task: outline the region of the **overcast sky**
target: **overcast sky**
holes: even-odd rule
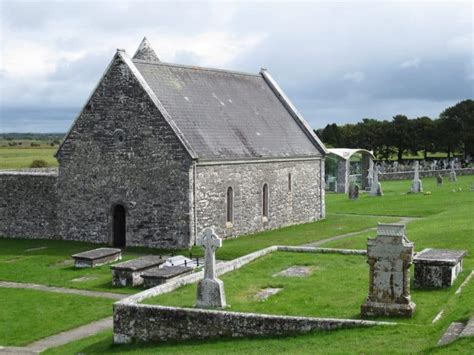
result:
[[[147,36],[162,61],[258,72],[261,67],[267,68],[314,129],[333,122],[340,124],[358,121],[364,117],[388,119],[397,114],[437,117],[443,109],[461,100],[474,97],[474,2],[398,2],[324,1],[302,2],[238,2],[81,1],[53,2],[1,0],[0,59],[0,132],[66,132],[118,48],[123,48],[132,56],[143,36]]]

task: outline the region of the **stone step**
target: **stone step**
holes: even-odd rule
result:
[[[439,341],[437,345],[440,346],[452,343],[454,341],[458,338],[464,329],[465,327],[464,323],[456,322],[452,322]]]

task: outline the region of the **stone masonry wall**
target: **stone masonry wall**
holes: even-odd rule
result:
[[[405,171],[401,172],[397,172],[379,173],[379,180],[398,180],[413,179],[414,175],[414,171]],[[440,173],[444,178],[449,176],[450,169],[445,169],[443,170],[428,170],[426,171],[420,170],[419,175],[420,173],[420,178],[436,177]],[[464,168],[462,169],[456,169],[456,173],[458,176],[467,175],[474,175],[474,168]]]
[[[61,206],[59,210],[60,230],[63,239],[104,243],[110,243],[112,239],[113,207],[119,203],[126,208],[126,245],[168,248],[185,248],[191,243],[191,219],[192,193],[190,183],[192,174],[191,159],[180,142],[125,63],[117,56],[73,127],[58,154],[60,165],[58,183]]]
[[[119,303],[114,304],[114,342],[120,344],[136,342],[153,342],[182,341],[196,339],[209,339],[226,337],[231,338],[253,336],[277,336],[306,333],[316,330],[326,331],[344,328],[349,328],[389,323],[365,321],[361,320],[297,317],[208,310],[144,305],[140,304],[123,304]]]
[[[41,238],[46,239],[58,237],[57,220],[57,210],[58,202],[56,186],[57,180],[57,173],[7,172],[0,172],[0,237],[13,238]]]
[[[314,160],[271,162],[220,165],[196,165],[196,219],[198,232],[206,227],[213,226],[219,236],[225,237],[248,234],[295,224],[315,221],[324,217],[322,198],[324,198],[321,182],[321,159]],[[234,216],[232,224],[226,223],[227,217],[227,190],[229,186],[233,188],[234,196]],[[263,184],[268,183],[269,191],[268,221],[262,217]],[[291,174],[291,191],[289,187],[289,174]]]

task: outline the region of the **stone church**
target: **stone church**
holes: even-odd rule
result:
[[[257,74],[166,63],[161,61],[145,38],[132,58],[123,50],[118,50],[56,153],[60,168],[54,173],[1,173],[0,178],[0,235],[7,237],[57,238],[110,244],[116,246],[143,246],[167,248],[184,248],[192,245],[198,232],[208,226],[213,226],[221,237],[231,237],[300,223],[311,222],[324,217],[324,160],[326,149],[265,68]]]

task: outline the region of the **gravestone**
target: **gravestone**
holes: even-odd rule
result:
[[[215,267],[216,263],[215,256],[216,249],[222,246],[222,240],[217,236],[212,228],[206,228],[197,239],[197,245],[202,246],[205,252],[204,279],[200,280],[197,287],[197,297],[196,306],[202,308],[207,308],[211,307],[222,308],[226,307],[226,303],[224,289],[224,285],[222,281],[216,277]]]
[[[376,196],[383,196],[383,193],[381,185],[379,181],[379,171],[378,167],[376,167],[373,176],[373,180],[370,192],[371,195]]]
[[[410,288],[409,268],[413,261],[414,244],[406,238],[405,229],[405,225],[399,224],[379,224],[377,228],[377,237],[373,239],[368,239],[367,254],[370,268],[369,275],[369,291],[367,300],[361,307],[361,317],[388,316],[407,316],[411,317],[415,308],[415,304],[411,301]]]
[[[357,184],[350,184],[349,189],[349,194],[348,192],[349,198],[349,199],[353,200],[357,200],[359,197],[359,188]]]
[[[368,174],[367,179],[367,185],[365,190],[368,191],[370,191],[373,184],[374,178],[374,163],[372,159],[370,159],[369,162]]]
[[[441,174],[437,174],[439,175],[436,178],[437,186],[439,186],[443,185],[443,178]]]
[[[417,161],[415,161],[414,172],[414,178],[412,182],[411,188],[411,192],[414,193],[418,193],[423,192],[422,182],[421,181],[419,175],[419,162]]]
[[[142,274],[148,270],[156,268],[165,263],[167,257],[163,257],[160,255],[148,255],[120,263],[111,266],[112,274],[112,284],[115,286],[137,286],[143,284]]]
[[[155,268],[145,271],[141,276],[144,281],[142,282],[146,288],[150,288],[159,285],[163,284],[178,277],[180,277],[192,273],[193,268],[184,266],[173,266],[169,267]]]
[[[454,166],[454,161],[451,161],[451,169],[449,175],[449,181],[451,182],[455,182],[457,181],[457,177],[456,172]]]

